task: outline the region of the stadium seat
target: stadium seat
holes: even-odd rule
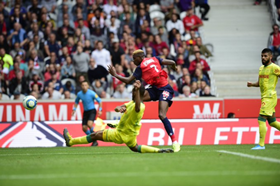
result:
[[[160,19],[164,20],[165,16],[162,12],[156,11],[150,13],[150,18],[152,19],[156,18],[160,18]]]
[[[180,14],[180,19],[183,20],[186,16],[186,11],[182,12]]]
[[[70,78],[66,78],[61,80],[62,85],[65,85],[67,81],[70,81],[73,86],[74,86],[75,88],[76,84],[75,80],[74,80]]]
[[[208,43],[204,44],[210,52],[214,55],[214,47],[212,43]]]
[[[0,100],[10,100],[9,96],[5,94],[2,94],[2,99]]]
[[[153,6],[152,4],[149,8],[149,11],[150,13],[156,11],[161,11],[161,7],[159,5],[155,4]]]

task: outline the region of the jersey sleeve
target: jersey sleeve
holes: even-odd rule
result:
[[[275,65],[275,67],[273,71],[273,72],[276,76],[280,77],[280,67],[277,65]]]
[[[131,101],[123,104],[127,107],[128,107],[134,103],[134,101]]]
[[[163,59],[157,56],[155,57],[159,62],[161,66],[162,64]]]
[[[142,76],[142,71],[140,67],[141,66],[137,66],[133,74],[134,77],[138,80],[140,80]]]
[[[80,98],[79,93],[78,93],[76,98],[75,101],[76,104],[79,104]]]
[[[99,96],[94,92],[93,93],[93,100],[95,100],[99,103],[101,103],[101,100]]]

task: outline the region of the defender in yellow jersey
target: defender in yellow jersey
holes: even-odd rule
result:
[[[261,106],[259,115],[258,120],[259,126],[259,130],[260,138],[259,145],[255,146],[252,150],[260,150],[265,149],[264,142],[265,144],[266,128],[266,120],[267,120],[270,126],[274,127],[279,130],[280,130],[280,124],[277,120],[276,122],[275,113],[275,107],[277,104],[277,93],[275,89],[278,81],[278,77],[280,77],[280,67],[272,62],[272,51],[267,48],[263,49],[261,56],[262,58],[262,64],[263,64],[259,69],[259,77],[257,82],[255,83],[247,82],[247,86],[250,87],[260,87],[261,97]]]
[[[95,132],[92,133],[86,136],[76,138],[72,138],[67,129],[64,129],[63,133],[67,146],[70,146],[78,144],[85,144],[90,143],[95,140],[99,140],[107,142],[113,142],[119,144],[126,144],[131,150],[135,152],[148,153],[167,153],[174,152],[173,149],[161,149],[144,145],[137,145],[137,136],[139,133],[141,126],[140,122],[143,116],[145,108],[145,105],[142,103],[145,90],[138,79],[134,84],[133,95],[133,101],[131,101],[115,108],[115,111],[123,113],[119,123],[117,125],[116,129],[107,129]]]

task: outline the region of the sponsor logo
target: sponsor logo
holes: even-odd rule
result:
[[[259,75],[259,78],[267,78],[268,80],[269,76],[270,75]]]
[[[165,100],[169,97],[169,92],[167,91],[163,91],[162,93],[164,101]]]
[[[200,106],[198,105],[194,105],[193,108],[194,106],[194,111],[193,118],[196,119],[216,119],[220,118],[221,113],[219,113],[219,108],[220,104],[218,103],[214,103],[214,105],[212,110],[211,112],[210,104],[208,103],[204,103],[203,111],[201,112]]]
[[[0,133],[0,147],[4,148],[13,147],[48,147],[65,146],[65,142],[63,136],[52,128],[47,125],[43,122],[18,122],[16,123],[12,123]]]

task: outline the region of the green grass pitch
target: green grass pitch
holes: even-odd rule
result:
[[[266,145],[266,150],[258,151],[253,151],[249,149],[254,145],[221,145],[217,146],[182,146],[180,153],[164,154],[143,154],[131,152],[127,147],[83,147],[61,148],[28,148],[0,149],[0,186],[26,185],[29,186],[80,185],[91,185],[100,186],[113,185],[146,186],[150,185],[157,186],[171,185],[173,186],[186,185],[190,186],[197,185],[221,185],[226,186],[230,185],[239,186],[249,185],[256,186],[280,186],[280,145]],[[248,155],[252,158],[218,152],[218,150],[224,150],[230,152],[236,152]],[[275,161],[269,161],[272,157]]]

